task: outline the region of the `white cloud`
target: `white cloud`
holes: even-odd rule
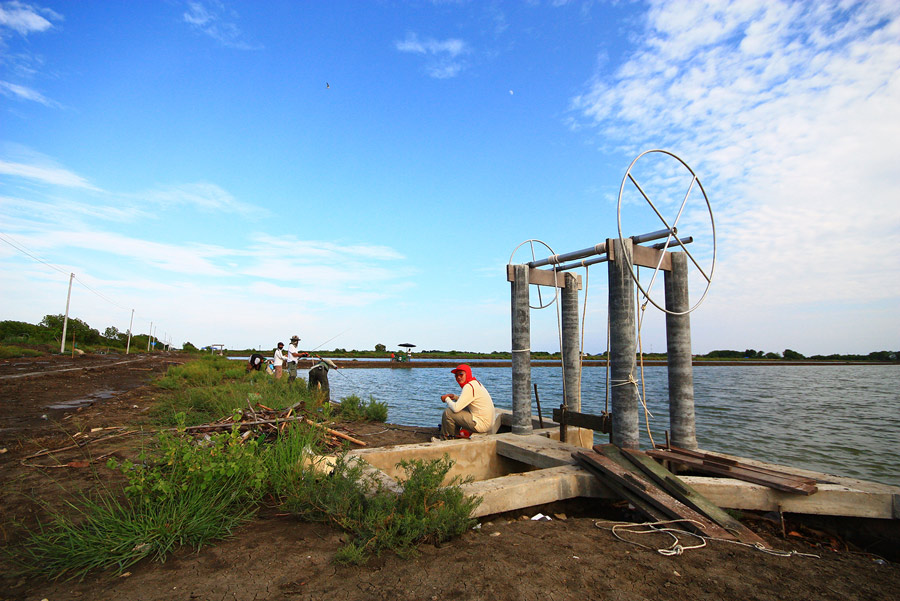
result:
[[[58,103],[47,98],[39,92],[29,87],[4,81],[0,81],[0,94],[9,97],[24,100],[37,102],[49,107],[58,107]]]
[[[57,167],[6,161],[0,158],[0,174],[4,174],[58,186],[98,190],[87,179],[68,170]]]
[[[264,209],[239,201],[218,185],[207,182],[194,182],[181,184],[167,185],[135,195],[143,201],[149,201],[164,207],[194,207],[205,211],[230,212],[247,216],[255,214],[268,213]]]
[[[187,1],[187,10],[183,14],[183,20],[195,30],[212,38],[224,46],[244,50],[258,49],[258,47],[248,42],[240,28],[236,23],[238,16],[236,12],[228,8],[218,0],[208,0],[204,2],[198,1]]]
[[[464,69],[465,63],[459,59],[464,55],[469,54],[471,50],[468,44],[463,40],[455,38],[449,38],[445,40],[437,40],[433,38],[420,39],[416,33],[408,33],[406,39],[395,42],[396,49],[401,52],[423,55],[427,57],[426,72],[432,77],[438,79],[445,79],[455,77]]]
[[[9,28],[22,35],[26,35],[30,33],[46,31],[53,26],[50,20],[62,20],[62,16],[50,9],[36,7],[30,4],[19,2],[14,0],[0,4],[0,28]]]
[[[893,2],[792,2],[692,1],[652,3],[637,50],[611,73],[598,73],[589,89],[572,102],[581,123],[595,126],[606,141],[631,154],[659,145],[680,154],[698,172],[713,202],[719,236],[720,259],[711,295],[732,301],[731,311],[756,306],[799,307],[900,298],[900,269],[895,258],[900,250],[900,207],[895,200],[900,187],[898,140],[900,136],[900,5]]]

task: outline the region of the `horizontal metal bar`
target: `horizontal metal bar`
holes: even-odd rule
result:
[[[557,265],[563,262],[598,254],[602,254],[606,252],[606,241],[591,247],[580,250],[558,255],[552,255],[545,259],[529,262],[528,266],[532,268],[539,267],[546,265]]]
[[[665,229],[650,233],[633,236],[631,238],[634,244],[640,244],[642,243],[660,239],[671,235],[677,233],[677,228],[673,228],[669,229]]]
[[[668,246],[670,248],[674,246],[681,246],[684,244],[688,244],[693,242],[693,238],[690,236],[681,240],[681,243],[677,240],[669,241]],[[661,250],[666,247],[666,243],[660,243],[650,246],[650,248]]]
[[[604,254],[603,256],[595,257],[591,259],[583,260],[565,264],[556,268],[556,271],[563,271],[583,267],[608,261],[609,259],[608,255]]]

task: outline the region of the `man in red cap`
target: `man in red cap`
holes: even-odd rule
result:
[[[441,399],[445,402],[447,407],[443,413],[441,427],[442,438],[453,438],[457,436],[458,430],[462,428],[472,432],[486,432],[491,429],[495,415],[494,406],[490,395],[483,385],[472,375],[470,365],[463,364],[452,370],[457,382],[462,389],[460,395],[450,394],[442,395]]]

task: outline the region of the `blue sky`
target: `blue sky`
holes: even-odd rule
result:
[[[517,245],[535,238],[562,254],[617,236],[618,193],[629,164],[646,149],[666,149],[685,161],[703,184],[715,219],[717,263],[707,297],[691,316],[695,353],[724,348],[866,353],[900,346],[900,5],[893,1],[478,2],[472,1],[268,2],[162,0],[158,2],[0,2],[0,318],[33,322],[64,310],[70,271],[76,274],[70,313],[97,328],[127,329],[134,308],[134,330],[183,343],[269,348],[299,332],[305,347],[368,349],[410,341],[422,349],[509,350],[510,294],[504,269]],[[674,216],[690,182],[683,167],[655,153],[634,165],[651,200]],[[606,266],[586,272],[585,351],[602,352],[606,346]],[[711,268],[711,224],[706,206],[694,187],[678,230],[695,238],[698,264]],[[625,188],[621,219],[626,236],[662,228],[648,204]],[[557,314],[554,307],[532,312],[533,350],[558,349]],[[640,333],[645,351],[662,351],[666,343],[662,314],[649,305]],[[690,295],[699,300],[707,285],[694,271]],[[529,260],[528,243],[512,259]]]

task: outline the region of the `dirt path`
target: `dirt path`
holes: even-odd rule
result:
[[[768,555],[751,548],[715,541],[679,556],[665,557],[655,550],[670,545],[669,538],[628,536],[648,549],[616,539],[603,518],[621,515],[606,505],[583,502],[534,509],[526,515],[496,516],[483,520],[480,527],[442,547],[423,546],[417,558],[378,557],[362,568],[334,566],[332,556],[341,545],[341,533],[324,525],[301,523],[271,507],[228,540],[196,552],[184,548],[163,564],[142,562],[121,577],[95,573],[82,582],[54,582],[16,577],[6,559],[0,559],[0,599],[183,600],[381,599],[400,600],[472,599],[581,601],[588,599],[692,601],[709,599],[882,600],[895,598],[900,586],[900,566],[869,555],[840,550],[840,543],[788,523],[788,530],[804,535],[780,539],[774,526],[762,518],[749,523],[777,548],[815,554],[820,557]],[[22,464],[23,459],[43,449],[57,449],[77,441],[76,433],[104,427],[90,436],[112,435],[139,430],[156,393],[148,381],[182,358],[160,354],[132,359],[118,356],[23,359],[0,362],[0,450],[0,500],[3,546],[16,547],[20,531],[11,521],[34,522],[34,495],[53,500],[60,490],[88,490],[109,473],[89,460],[107,453],[127,456],[142,444],[140,433],[113,437],[82,448],[39,457]],[[429,430],[379,424],[352,425],[353,434],[374,446],[428,440]],[[552,521],[533,521],[526,518],[540,511],[553,515]]]

